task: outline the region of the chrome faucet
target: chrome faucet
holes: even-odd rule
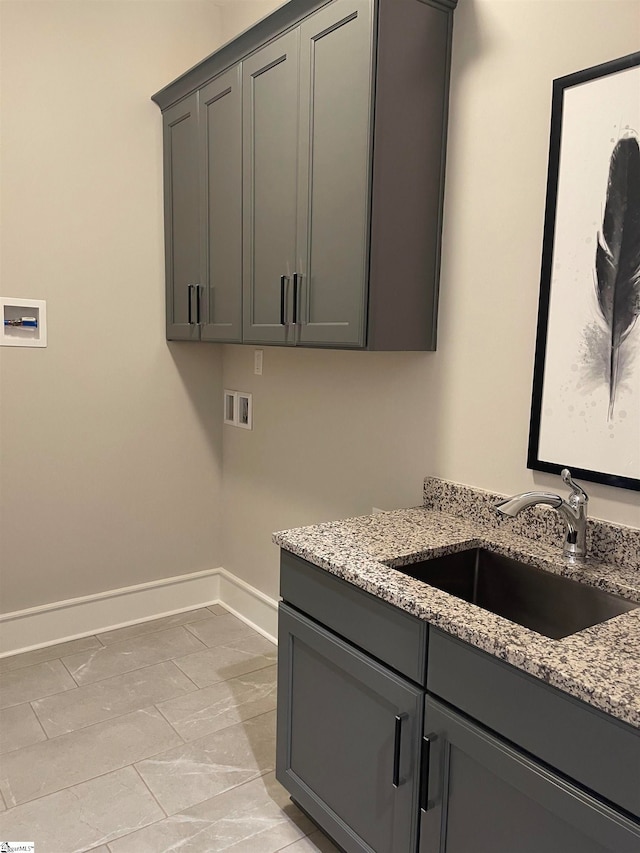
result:
[[[565,522],[566,530],[563,552],[565,560],[570,563],[582,562],[586,561],[586,530],[588,497],[584,490],[572,480],[570,469],[564,468],[561,473],[561,478],[571,489],[571,493],[566,501],[558,495],[551,493],[533,491],[520,494],[504,500],[495,505],[495,509],[502,514],[513,517],[517,516],[524,508],[539,504],[546,504],[551,506],[559,512]]]

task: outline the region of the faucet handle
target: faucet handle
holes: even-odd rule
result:
[[[582,487],[573,480],[569,469],[566,468],[561,471],[561,478],[566,485],[571,489],[571,493],[569,497],[569,503],[573,506],[585,505],[589,499],[587,494]]]

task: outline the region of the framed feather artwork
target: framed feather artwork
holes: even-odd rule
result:
[[[640,52],[554,80],[541,281],[528,456],[528,468],[557,473],[568,466],[577,478],[640,491]]]

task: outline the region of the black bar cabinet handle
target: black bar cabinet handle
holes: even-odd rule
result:
[[[280,325],[285,326],[286,324],[286,318],[285,314],[286,310],[286,288],[287,276],[283,274],[280,279],[281,287],[280,315]]]
[[[194,285],[190,283],[187,287],[188,299],[188,324],[191,325],[192,323],[192,292]]]
[[[296,324],[298,321],[298,293],[299,277],[297,273],[293,273],[293,324]]]
[[[196,322],[199,326],[201,321],[201,285],[197,284],[199,285],[195,285],[196,299]]]
[[[429,809],[429,793],[428,788],[431,745],[434,736],[430,735],[423,737],[423,743],[420,786],[420,809],[425,812]]]
[[[398,788],[400,783],[399,777],[400,775],[400,759],[401,743],[402,721],[402,715],[395,715],[395,722],[394,752],[393,763],[393,787]]]

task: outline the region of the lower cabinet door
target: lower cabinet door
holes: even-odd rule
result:
[[[302,808],[348,853],[416,853],[418,816],[418,787],[424,692],[418,688],[282,603],[279,612],[278,713],[277,778]]]
[[[640,826],[437,701],[427,695],[425,709],[425,737],[429,744],[428,784],[424,786],[421,806],[420,853],[636,853],[640,848]]]

